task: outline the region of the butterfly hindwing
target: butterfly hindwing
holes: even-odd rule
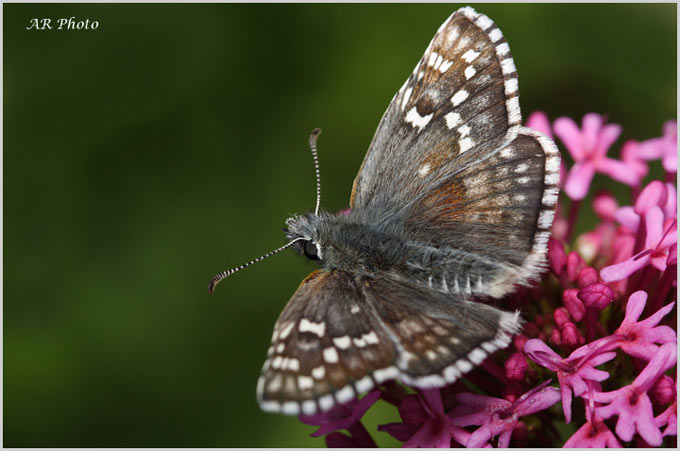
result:
[[[282,313],[275,327],[271,346],[258,383],[258,398],[263,410],[295,414],[301,413],[309,415],[348,401],[390,379],[397,379],[416,387],[440,387],[453,382],[484,359],[495,350],[507,346],[511,334],[518,330],[520,323],[517,314],[503,312],[493,307],[417,287],[407,282],[359,276],[340,271],[319,270],[305,279]]]
[[[557,200],[560,158],[553,143],[538,132],[522,127],[516,127],[507,144],[471,162],[465,160],[443,179],[415,199],[405,221],[410,238],[422,242],[435,241],[441,246],[474,255],[478,260],[501,269],[494,278],[486,268],[485,283],[472,286],[472,294],[500,297],[508,292],[514,284],[522,284],[538,276],[543,268],[549,235]]]
[[[367,301],[374,306],[384,328],[393,339],[398,350],[398,358],[395,363],[401,381],[411,386],[422,388],[441,387],[451,383],[480,363],[493,351],[506,347],[512,334],[519,330],[521,324],[517,313],[509,313],[478,302],[467,301],[460,295],[449,295],[433,290],[426,290],[409,282],[383,278],[364,283],[364,290]]]

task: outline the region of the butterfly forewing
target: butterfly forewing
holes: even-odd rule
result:
[[[258,397],[263,408],[269,411],[280,411],[291,414],[303,413],[308,414],[327,410],[337,403],[343,403],[372,388],[378,383],[396,376],[391,367],[396,358],[396,352],[391,339],[386,334],[372,307],[365,302],[361,287],[352,275],[339,271],[316,271],[305,279],[289,302],[276,323],[268,358],[265,362],[258,386]]]
[[[353,207],[399,202],[425,190],[429,183],[451,169],[457,156],[473,151],[481,146],[485,149],[497,148],[501,145],[509,128],[520,123],[517,76],[508,45],[499,29],[484,15],[478,14],[470,8],[463,8],[453,14],[440,28],[412,73],[391,102],[377,130],[355,182],[351,203]],[[395,179],[404,183],[394,183]]]
[[[548,235],[557,199],[559,175],[559,156],[553,143],[541,134],[521,126],[516,69],[507,43],[501,32],[489,18],[469,8],[462,8],[452,15],[440,28],[413,72],[387,109],[355,181],[352,198],[353,208],[374,208],[380,204],[404,212],[406,233],[410,239],[471,254],[480,265],[470,275],[477,281],[468,290],[455,279],[449,284],[444,273],[444,283],[460,293],[501,297],[518,284],[525,284],[537,276],[544,265]],[[448,273],[461,269],[455,264],[443,272]],[[489,265],[497,269],[490,272]]]

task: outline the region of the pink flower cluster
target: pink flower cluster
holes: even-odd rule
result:
[[[663,136],[639,142],[631,140],[622,144],[619,160],[606,155],[623,130],[616,124],[607,124],[603,116],[593,113],[585,115],[580,128],[571,118],[558,118],[551,124],[546,115],[538,111],[530,116],[527,125],[559,140],[574,161],[569,170],[562,166],[562,195],[549,244],[549,273],[534,288],[521,290],[507,303],[521,306],[526,325],[507,350],[495,353],[460,381],[441,389],[409,390],[391,381],[361,398],[322,414],[300,418],[304,423],[321,426],[312,436],[324,436],[329,447],[376,447],[376,443],[361,422],[364,413],[380,399],[397,407],[402,422],[379,425],[378,430],[389,434],[408,447],[557,447],[620,447],[625,444],[638,447],[677,446],[677,181],[677,122],[669,121],[663,127]],[[597,172],[606,175],[631,194],[623,206],[610,191],[590,192],[591,183]],[[573,236],[579,225],[577,218],[587,199],[598,222],[594,228]],[[650,172],[665,173],[663,180],[646,180]]]

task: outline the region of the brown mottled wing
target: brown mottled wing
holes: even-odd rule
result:
[[[507,43],[501,32],[488,17],[467,7],[455,12],[439,29],[414,71],[392,101],[383,117],[355,181],[351,201],[352,208],[394,212],[404,229],[407,239],[441,248],[448,247],[469,255],[479,263],[477,272],[490,265],[503,268],[492,274],[471,274],[478,282],[467,289],[460,287],[460,293],[489,295],[499,297],[510,291],[513,285],[535,278],[544,265],[547,242],[557,200],[559,173],[559,155],[552,141],[538,132],[521,126],[517,72]]]
[[[344,403],[369,390],[385,380],[395,376],[389,372],[396,358],[396,352],[391,339],[387,336],[353,276],[347,272],[318,270],[304,280],[281,314],[275,326],[271,346],[258,383],[258,399],[263,410],[294,414],[303,413],[308,414],[328,410],[337,403]]]
[[[398,379],[414,387],[440,387],[453,382],[496,349],[505,347],[520,324],[517,315],[403,282],[382,278],[362,278],[345,272],[319,270],[305,279],[281,315],[275,327],[271,346],[258,383],[258,399],[263,410],[294,414],[312,414],[349,401],[390,379]]]
[[[455,166],[451,164],[460,155],[480,155],[500,147],[509,128],[520,124],[517,76],[507,43],[499,30],[488,17],[468,7],[456,11],[439,29],[413,72],[391,102],[380,123],[354,184],[351,202],[352,208],[378,204],[382,205],[411,198],[426,189],[430,182]]]

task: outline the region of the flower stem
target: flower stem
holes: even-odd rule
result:
[[[649,312],[653,313],[659,310],[665,303],[672,288],[677,276],[677,265],[667,265],[667,266],[655,290],[650,303],[648,304]]]
[[[580,207],[581,201],[579,200],[575,200],[571,202],[568,218],[568,224],[567,229],[564,242],[568,243],[573,232],[578,215]]]
[[[589,343],[593,341],[597,338],[597,329],[599,318],[599,311],[594,308],[586,308],[586,341]]]

